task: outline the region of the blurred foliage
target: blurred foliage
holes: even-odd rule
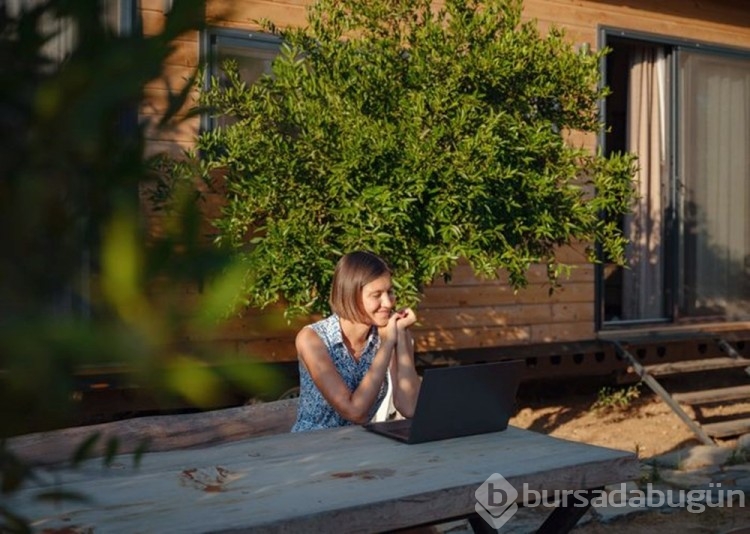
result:
[[[541,35],[534,21],[522,22],[520,0],[448,0],[438,9],[428,0],[320,0],[310,8],[307,27],[279,30],[269,21],[266,30],[279,34],[284,43],[270,74],[248,86],[230,61],[224,65],[226,80],[215,78],[201,94],[200,105],[229,120],[223,126],[201,134],[191,161],[176,161],[171,183],[191,182],[198,173],[211,185],[221,173],[228,203],[215,223],[220,233],[218,243],[242,252],[247,266],[246,295],[249,303],[261,307],[282,299],[291,314],[325,311],[333,266],[343,252],[365,248],[385,256],[394,269],[400,302],[413,305],[419,300],[421,288],[438,276],[448,276],[460,257],[468,260],[476,273],[489,278],[505,271],[515,287],[525,286],[527,270],[532,263],[547,264],[552,288],[565,267],[554,258],[557,246],[577,242],[598,243],[613,261],[622,263],[625,241],[615,221],[632,206],[634,163],[632,155],[603,156],[565,142],[565,133],[571,131],[600,132],[598,103],[608,92],[601,84],[599,66],[606,49],[595,53],[577,49],[556,27]]]
[[[159,34],[145,37],[137,30],[121,35],[104,22],[104,1],[46,0],[12,16],[0,2],[0,241],[3,250],[0,256],[0,470],[2,494],[16,490],[34,472],[7,449],[5,439],[19,434],[65,426],[75,418],[75,396],[83,373],[116,372],[124,383],[204,408],[223,402],[227,391],[261,392],[273,386],[274,373],[259,364],[238,362],[236,357],[189,343],[189,335],[209,334],[234,305],[244,277],[230,252],[202,242],[199,232],[200,215],[194,202],[176,203],[161,237],[149,237],[141,210],[140,190],[151,178],[152,165],[144,150],[146,129],[153,133],[175,121],[194,80],[168,97],[169,108],[159,124],[138,123],[136,112],[148,83],[161,78],[164,61],[173,51],[173,39],[202,25],[205,9],[202,1],[182,0],[174,3]],[[50,45],[72,29],[71,50],[62,58],[49,57]],[[0,506],[0,517],[19,527],[12,512]],[[185,299],[185,287],[201,287],[191,301]],[[116,452],[116,441],[106,443],[107,459]],[[78,449],[83,454],[94,440]]]

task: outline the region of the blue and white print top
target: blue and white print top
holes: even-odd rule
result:
[[[359,361],[352,357],[344,343],[339,318],[335,313],[327,318],[307,326],[315,331],[323,341],[336,368],[351,392],[355,391],[372,364],[373,359],[380,345],[380,340],[376,326],[372,327]],[[296,422],[292,428],[292,432],[297,432],[345,426],[353,424],[341,416],[326,400],[316,386],[304,364],[300,360],[299,364],[300,386],[300,395]],[[386,394],[388,387],[388,374],[370,411],[370,419],[376,413]]]

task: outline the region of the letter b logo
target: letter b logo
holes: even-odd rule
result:
[[[515,513],[518,509],[516,502],[518,495],[517,491],[504,477],[497,473],[493,473],[475,492],[475,497],[478,501],[475,505],[475,511],[491,526],[496,529],[501,528]]]

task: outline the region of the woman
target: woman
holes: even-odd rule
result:
[[[413,415],[420,384],[414,365],[413,341],[408,328],[416,322],[416,315],[409,307],[396,312],[390,268],[379,256],[368,252],[359,251],[344,255],[336,265],[330,297],[332,316],[302,328],[296,338],[300,377],[300,395],[297,419],[291,431],[303,431],[365,423],[370,420],[384,399],[388,386],[389,368],[392,385],[394,406],[405,418]]]

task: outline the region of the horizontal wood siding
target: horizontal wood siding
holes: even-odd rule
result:
[[[546,266],[534,265],[528,272],[528,286],[515,290],[510,286],[504,273],[500,272],[496,279],[484,280],[476,278],[467,264],[461,264],[456,268],[450,281],[436,280],[424,290],[424,296],[419,308],[420,325],[414,329],[418,350],[439,350],[585,339],[593,338],[594,310],[593,294],[594,282],[594,267],[585,262],[585,253],[571,248],[561,254],[575,264],[570,274],[559,279],[560,287],[555,288],[547,281]]]
[[[515,292],[502,272],[493,280],[478,280],[467,265],[462,264],[454,271],[451,281],[435,280],[426,290],[418,311],[420,321],[415,330],[418,351],[426,351],[584,340],[594,338],[594,268],[586,262],[585,246],[561,249],[559,259],[574,266],[572,273],[560,280],[561,287],[551,291],[544,266],[534,266],[529,273],[529,285]],[[599,29],[604,26],[675,38],[696,39],[707,42],[750,49],[750,10],[740,2],[725,1],[643,0],[525,0],[525,18],[536,19],[542,32],[553,25],[565,28],[568,38],[575,44],[586,44],[594,50],[598,45]],[[277,310],[266,312],[251,310],[244,316],[231,321],[217,334],[209,337],[196,333],[192,340],[267,360],[294,360],[294,334],[301,324],[315,318],[305,318],[288,325]],[[256,30],[260,19],[268,19],[280,27],[304,25],[308,0],[208,0],[207,17],[210,25]],[[141,111],[143,119],[155,119],[164,111],[168,91],[180,88],[199,62],[199,34],[192,32],[175,41],[175,49],[164,67],[164,79],[148,85]],[[166,151],[175,153],[191,145],[199,127],[199,119],[193,118],[161,136],[149,129],[149,153]],[[150,35],[159,30],[163,22],[163,0],[142,0],[144,31]],[[571,144],[592,149],[596,146],[596,136],[570,132],[567,137]],[[159,228],[159,219],[151,216],[152,227]],[[218,209],[219,200],[212,199],[213,209]]]

